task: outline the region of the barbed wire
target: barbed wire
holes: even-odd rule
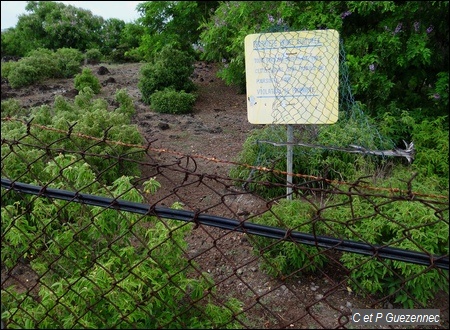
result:
[[[254,170],[282,175],[290,175],[294,177],[302,178],[321,181],[331,184],[346,185],[354,187],[356,182],[349,182],[338,180],[333,180],[317,176],[297,173],[293,173],[268,167],[241,163],[233,161],[220,159],[216,157],[205,156],[200,154],[188,154],[163,148],[157,148],[151,147],[152,141],[145,145],[125,143],[124,142],[111,140],[106,138],[108,131],[105,131],[102,138],[95,137],[72,131],[76,124],[72,124],[68,131],[37,124],[33,124],[31,119],[28,123],[20,118],[6,117],[1,120],[8,121],[15,121],[20,122],[27,126],[27,133],[33,127],[58,133],[69,136],[71,135],[89,140],[114,144],[131,148],[136,148],[157,153],[164,153],[176,156],[185,157],[204,160],[210,162],[239,166]],[[404,190],[396,188],[375,187],[357,182],[356,185],[367,190],[382,191],[393,193],[403,193]],[[446,195],[427,194],[413,191],[408,191],[408,195],[415,196],[443,199],[448,200],[450,196]],[[2,144],[13,144],[17,143],[16,141],[4,139],[2,137]],[[278,145],[286,145],[269,141],[258,141],[262,143],[265,142]],[[310,147],[319,147],[317,146],[307,145]],[[39,145],[34,146],[39,148]]]

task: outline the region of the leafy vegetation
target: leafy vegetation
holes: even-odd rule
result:
[[[89,68],[83,68],[82,72],[79,74],[75,76],[74,82],[74,86],[76,90],[80,92],[81,91],[85,88],[87,87],[89,88],[96,94],[100,93],[101,87],[100,81],[99,80],[92,72]]]
[[[330,148],[316,148],[298,145],[293,148],[293,172],[306,175],[303,177],[293,177],[293,183],[300,185],[311,185],[311,177],[342,181],[350,181],[355,180],[359,177],[381,172],[391,164],[397,162],[400,166],[402,162],[379,156],[351,153],[334,149],[331,147],[346,147],[356,142],[370,150],[377,150],[380,144],[382,150],[392,149],[393,145],[391,141],[379,142],[375,137],[379,134],[375,126],[366,125],[363,118],[340,119],[335,125],[302,125],[294,131],[294,140],[306,144],[322,146],[330,146]],[[254,129],[244,143],[242,150],[236,158],[239,164],[249,164],[271,168],[274,172],[261,172],[255,177],[253,171],[246,166],[236,166],[230,170],[230,177],[244,180],[250,177],[258,181],[277,183],[285,182],[285,176],[276,175],[275,171],[282,172],[286,170],[286,148],[265,143],[269,141],[284,143],[287,139],[286,127],[282,125],[268,125],[261,128]],[[248,187],[265,197],[270,198],[281,195],[284,188],[268,187],[264,185],[252,184]],[[386,171],[381,175],[390,175]],[[442,167],[446,165],[443,159]],[[357,122],[361,120],[362,124]]]
[[[76,134],[85,134],[92,137],[103,138],[108,129],[108,139],[119,141],[130,144],[141,144],[143,139],[136,126],[130,123],[131,117],[135,112],[131,97],[123,90],[116,91],[116,99],[120,106],[113,111],[108,110],[108,103],[102,99],[95,99],[92,89],[86,87],[75,97],[75,101],[71,102],[60,95],[56,96],[53,106],[45,105],[27,111],[21,108],[15,101],[2,101],[1,106],[2,114],[8,114],[15,118],[20,113],[25,114],[22,120],[31,121],[35,124],[42,125],[67,132],[71,126],[71,131],[74,135],[69,139],[61,139],[61,133],[53,132],[48,130],[34,129],[32,136],[27,136],[26,126],[13,121],[2,121],[2,138],[21,138],[32,146],[36,143],[36,139],[43,145],[50,145],[61,150],[77,150],[85,141]],[[47,157],[38,157],[29,170],[25,170],[26,166],[22,159],[29,159],[28,153],[39,154],[45,154],[45,151],[39,151],[32,148],[23,148],[13,153],[8,151],[8,147],[5,143],[2,147],[2,154],[8,155],[7,161],[3,162],[2,174],[12,178],[21,176],[25,182],[44,182],[42,169],[47,161]],[[99,179],[110,184],[122,175],[137,175],[138,165],[114,166],[118,161],[112,157],[105,159],[97,157],[85,156],[85,159],[94,171],[100,175]],[[142,158],[142,153],[136,153],[139,149],[132,148],[119,145],[97,145],[90,147],[90,153],[100,155],[119,155],[129,152],[135,151],[130,157],[137,160]]]
[[[448,255],[449,251],[448,222],[448,210],[436,213],[435,209],[424,203],[416,201],[391,201],[381,198],[353,198],[349,208],[347,197],[333,197],[333,204],[342,206],[329,208],[322,213],[323,218],[332,220],[332,228],[349,239],[367,242],[381,246],[387,245],[405,250],[429,253],[431,255]],[[437,270],[429,270],[425,272],[424,266],[416,265],[401,261],[369,259],[350,253],[344,253],[341,260],[348,269],[358,268],[358,271],[351,272],[351,279],[348,284],[357,292],[362,291],[369,294],[393,295],[395,303],[400,303],[406,308],[415,308],[415,300],[424,306],[438,292],[442,290],[448,293],[448,283],[445,276]],[[399,187],[404,186],[409,175],[408,171],[397,170],[389,179],[385,179],[381,185],[386,188],[394,186]],[[434,179],[429,179],[419,183],[420,187],[414,188],[424,192],[432,193],[436,191],[436,183]]]
[[[169,87],[173,87],[177,91],[183,90],[187,92],[191,92],[196,88],[190,77],[194,70],[194,58],[188,54],[172,46],[165,46],[152,62],[144,65],[141,72],[142,76],[139,82],[139,86],[143,94],[143,99],[148,100],[149,96],[156,91]]]
[[[327,257],[323,254],[321,250],[314,247],[294,243],[288,240],[282,242],[278,242],[271,239],[257,236],[251,238],[252,245],[255,247],[255,253],[263,256],[263,262],[262,267],[269,274],[277,277],[299,271],[303,273],[313,272],[323,268],[327,262]],[[312,216],[314,213],[312,206],[297,200],[292,201],[282,200],[272,208],[273,212],[264,213],[262,216],[258,217],[252,222],[275,227],[281,227],[290,230],[309,233],[314,232],[319,233],[324,231],[323,227],[323,223],[313,221]]]
[[[103,56],[101,52],[98,48],[90,48],[92,49],[88,49],[85,54],[85,59],[87,63],[92,64],[96,64],[100,62],[103,58]]]
[[[167,44],[157,55],[152,62],[144,65],[141,69],[138,86],[142,94],[142,100],[148,104],[152,104],[157,112],[176,113],[187,113],[191,110],[196,97],[192,94],[188,95],[187,94],[196,90],[196,86],[191,79],[191,76],[194,71],[194,64],[195,60],[192,56],[176,47]],[[178,91],[181,95],[175,95]]]
[[[67,206],[65,201],[37,199],[25,213],[23,209],[27,204],[18,202],[2,207],[2,229],[5,246],[2,250],[2,264],[12,267],[19,258],[27,258],[40,279],[39,301],[28,294],[2,290],[2,318],[10,321],[11,328],[20,327],[70,328],[75,324],[87,328],[156,328],[167,325],[178,327],[209,328],[221,328],[224,324],[232,328],[239,327],[239,323],[232,321],[233,314],[241,311],[241,303],[231,298],[224,307],[215,306],[209,299],[202,298],[205,290],[214,290],[214,283],[207,273],[198,278],[188,277],[189,262],[184,256],[187,243],[184,238],[190,229],[190,225],[178,225],[172,221],[166,222],[156,219],[146,219],[152,226],[142,226],[143,219],[133,214],[119,215],[116,211],[97,207],[87,208],[74,202]],[[45,165],[42,172],[56,179],[48,186],[63,189],[68,185],[92,194],[118,198],[143,203],[143,194],[135,188],[131,177],[123,176],[115,180],[111,186],[102,187],[88,164],[70,155],[60,155]],[[135,247],[131,243],[134,236],[145,244]],[[153,181],[143,184],[156,189],[159,184]],[[78,315],[74,320],[74,313]]]
[[[448,210],[439,212],[425,203],[411,201],[393,200],[389,198],[377,197],[372,198],[356,196],[335,195],[327,199],[321,210],[314,209],[311,204],[304,200],[282,201],[272,208],[272,212],[256,217],[253,222],[321,236],[337,237],[358,242],[366,242],[372,245],[387,246],[434,255],[449,255]],[[422,308],[440,291],[448,293],[448,271],[428,270],[423,266],[401,261],[370,258],[346,251],[340,256],[340,261],[350,272],[349,286],[356,293],[384,297],[392,295],[394,303],[400,304],[405,308]],[[256,254],[264,256],[262,267],[272,276],[290,275],[299,271],[303,273],[321,271],[329,261],[324,249],[298,244],[288,241],[278,242],[268,238],[252,237],[250,241],[255,248]],[[390,179],[383,180],[383,187],[401,187],[409,177],[409,172],[396,170]],[[416,189],[432,194],[436,190],[436,182],[432,178]]]
[[[166,46],[178,47],[181,51],[190,53],[192,56],[195,52],[192,45],[198,45],[200,31],[199,27],[200,23],[209,19],[210,15],[218,5],[219,1],[150,1],[137,4],[137,10],[142,14],[139,23],[146,27],[148,32],[143,36],[137,51],[143,54],[143,58],[148,62]]]
[[[255,2],[222,2],[209,20],[202,24],[201,42],[205,49],[202,58],[223,64],[220,76],[229,84],[245,87],[245,73],[243,47],[245,36],[251,33],[261,33],[277,30],[302,30],[335,29],[340,33],[347,56],[351,84],[356,98],[366,106],[366,112],[374,117],[382,117],[388,109],[407,110],[415,116],[443,116],[447,114],[448,74],[449,70],[448,45],[449,26],[448,1],[442,2],[427,1],[423,2],[410,1],[402,2],[363,2],[345,1],[335,2],[309,1],[291,2],[257,1]]]
[[[191,224],[180,224],[151,217],[140,217],[134,214],[122,214],[114,210],[63,201],[34,197],[30,195],[20,196],[12,192],[6,194],[2,187],[2,246],[1,263],[8,268],[14,267],[20,259],[27,260],[39,278],[38,300],[28,293],[12,289],[2,290],[2,320],[8,320],[8,328],[66,328],[77,326],[88,328],[155,328],[169,326],[184,328],[240,328],[240,323],[233,317],[242,310],[241,302],[230,298],[221,306],[216,306],[209,296],[204,298],[204,291],[215,292],[215,285],[209,274],[202,274],[195,278],[189,272],[192,262],[185,258],[187,243],[185,239],[191,228]],[[130,123],[134,110],[132,98],[122,89],[115,94],[119,107],[110,111],[105,100],[93,98],[94,93],[90,87],[83,87],[73,103],[57,95],[53,106],[43,106],[26,110],[13,100],[2,101],[2,115],[11,115],[19,119],[47,126],[50,130],[32,126],[27,133],[27,126],[15,120],[2,121],[2,139],[20,139],[24,146],[12,152],[7,144],[2,144],[2,174],[9,178],[19,178],[23,181],[33,184],[144,203],[145,193],[155,193],[161,185],[154,178],[142,183],[142,192],[136,185],[140,172],[136,161],[143,157],[142,150],[129,145],[142,144],[142,138],[135,125]],[[123,144],[90,142],[78,134],[122,142]],[[82,154],[76,152],[81,146],[90,153]],[[126,155],[129,162],[114,157]],[[142,244],[136,245],[131,242],[137,239]],[[38,146],[51,145],[48,149]]]
[[[2,68],[1,77],[7,79],[12,88],[18,88],[28,86],[48,78],[70,78],[81,71],[81,67],[83,56],[81,52],[77,49],[63,48],[59,49],[54,52],[48,49],[40,48],[30,52],[28,56],[22,58],[16,62],[7,62],[4,68],[2,63]]]
[[[29,13],[20,17],[15,28],[2,32],[2,38],[5,38],[6,44],[4,44],[2,39],[2,54],[21,56],[27,56],[29,52],[39,48],[46,48],[54,51],[60,48],[75,48],[82,52],[97,45],[100,45],[102,41],[102,27],[104,20],[102,17],[93,15],[90,11],[61,3],[53,1],[28,1],[25,10]]]
[[[178,92],[171,88],[167,88],[162,91],[157,91],[151,95],[151,108],[155,111],[161,113],[184,114],[192,112],[193,106],[197,97],[193,94],[182,91]]]
[[[245,92],[244,37],[252,33],[325,29],[337,29],[345,48],[351,86],[357,100],[362,103],[365,112],[377,121],[382,119],[386,112],[399,117],[405,110],[418,122],[438,116],[446,116],[448,104],[448,53],[449,18],[448,1],[363,2],[345,1],[336,2],[304,1],[296,2],[258,1],[254,2],[154,1],[140,3],[135,9],[142,15],[134,23],[126,23],[116,19],[105,20],[86,10],[51,1],[31,1],[26,5],[27,14],[20,17],[17,26],[2,32],[2,55],[26,57],[33,50],[44,48],[54,51],[61,48],[74,48],[84,53],[93,48],[99,49],[105,60],[120,62],[141,60],[150,62],[167,46],[174,47],[205,60],[223,64],[219,75],[227,84],[240,86]],[[407,137],[401,137],[394,140],[397,146],[402,147]],[[37,74],[27,67],[23,72],[32,77]]]

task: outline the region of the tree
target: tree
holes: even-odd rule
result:
[[[402,109],[413,112],[415,117],[447,115],[448,98],[449,46],[449,24],[448,1],[437,2],[433,1],[406,1],[402,2],[348,2],[348,16],[344,18],[342,33],[348,55],[354,90],[359,99],[366,104],[371,116],[378,116],[388,109],[397,113]],[[447,77],[447,92],[437,89],[442,84],[443,74]]]
[[[20,44],[10,48],[24,56],[30,51],[39,48],[45,48],[53,50],[60,48],[75,48],[81,51],[94,47],[102,42],[102,27],[105,21],[102,17],[93,15],[91,11],[52,1],[29,1],[25,8],[28,14],[20,15],[17,25],[11,33],[20,41]]]
[[[101,46],[100,50],[105,55],[110,53],[121,45],[121,34],[125,27],[125,22],[119,19],[111,18],[112,19],[107,19],[104,23],[102,27],[102,31],[101,36],[102,34]]]
[[[222,63],[222,67],[218,74],[228,85],[236,85],[240,87],[241,92],[245,91],[244,39],[248,34],[264,32],[269,30],[273,25],[269,17],[275,17],[276,24],[280,22],[281,17],[278,11],[281,2],[273,1],[251,1],[249,2],[239,1],[233,2],[222,2],[213,15],[208,21],[203,22],[201,26],[200,42],[204,49],[200,57],[204,60]]]
[[[215,1],[151,1],[142,3],[137,6],[137,10],[141,13],[141,17],[137,21],[144,26],[148,32],[143,39],[141,46],[143,53],[147,53],[149,59],[163,48],[167,44],[177,45],[182,51],[192,51],[192,46],[198,42],[200,33],[199,29],[201,22],[208,19],[210,15],[219,4]]]
[[[27,44],[23,42],[23,40],[18,35],[15,28],[10,28],[1,32],[1,57],[8,56],[16,56],[20,57],[25,53],[22,49],[27,49]]]

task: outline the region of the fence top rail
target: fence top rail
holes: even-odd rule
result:
[[[72,202],[146,215],[150,215],[173,220],[179,220],[199,224],[276,239],[285,239],[294,240],[295,242],[327,249],[333,249],[365,255],[429,266],[433,266],[447,270],[449,269],[449,256],[433,256],[429,254],[390,247],[321,236],[269,226],[212,215],[184,210],[179,210],[158,206],[151,206],[147,204],[132,202],[121,199],[111,198],[76,192],[33,185],[20,182],[15,182],[2,177],[1,182],[2,188],[53,199],[59,199]]]

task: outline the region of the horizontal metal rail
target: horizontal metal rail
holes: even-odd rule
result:
[[[274,239],[280,239],[289,238],[296,242],[307,245],[353,253],[401,261],[416,264],[436,267],[447,270],[449,269],[449,258],[444,256],[434,256],[424,253],[377,245],[315,235],[247,222],[242,222],[238,220],[184,210],[179,210],[123,200],[57,189],[17,182],[2,178],[0,183],[3,188],[20,192],[49,198],[69,201],[89,205],[96,206],[163,218],[195,223],[243,233],[261,236]]]

